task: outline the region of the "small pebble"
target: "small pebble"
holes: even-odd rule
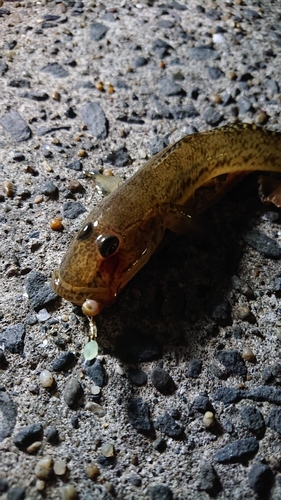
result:
[[[110,443],[105,443],[101,446],[100,451],[101,453],[104,457],[109,458],[114,456],[114,448],[112,444]]]
[[[213,412],[209,411],[207,411],[204,415],[202,420],[203,424],[207,429],[211,428],[215,425],[216,421],[215,420],[215,416]]]
[[[51,219],[49,224],[51,229],[55,231],[61,231],[63,228],[62,219],[60,218],[53,218],[55,219]]]
[[[267,122],[269,118],[267,114],[262,112],[260,113],[258,113],[255,119],[256,123],[259,125],[263,125]]]
[[[57,444],[59,441],[59,434],[57,428],[54,426],[50,425],[49,427],[48,425],[44,431],[44,435],[46,439],[47,442],[51,444]]]
[[[78,157],[84,158],[88,156],[88,154],[86,150],[82,149],[83,150],[79,150],[77,154]]]
[[[55,91],[54,90],[52,97],[55,101],[59,101],[61,100],[61,96],[59,92]]]
[[[95,463],[91,463],[86,466],[86,473],[89,478],[93,480],[97,479],[97,478],[100,474],[100,470]]]
[[[45,481],[38,479],[36,481],[36,488],[38,491],[42,491],[44,490],[46,485],[45,486]]]
[[[39,378],[39,380],[42,387],[46,388],[50,388],[53,384],[54,383],[54,379],[50,371],[46,369],[45,369],[40,373]]]
[[[14,193],[14,186],[12,182],[10,181],[4,181],[3,184],[3,190],[4,194],[8,197],[13,197]]]
[[[36,477],[43,480],[48,479],[51,474],[53,470],[53,461],[52,457],[48,456],[46,456],[38,461],[34,469]]]
[[[252,324],[256,323],[256,318],[247,306],[241,306],[236,309],[236,313],[237,317],[243,321],[246,321]]]
[[[53,468],[54,472],[57,476],[61,476],[65,474],[67,469],[66,462],[63,460],[56,460],[54,463]]]
[[[77,492],[74,486],[70,484],[69,484],[60,488],[61,500],[75,500],[79,497],[78,496]]]
[[[38,452],[38,451],[41,447],[42,446],[42,442],[38,441],[33,442],[31,445],[26,448],[26,452],[29,454],[34,454]]]
[[[244,359],[252,363],[256,363],[257,361],[256,357],[251,349],[247,347],[244,347],[242,353],[243,360]]]

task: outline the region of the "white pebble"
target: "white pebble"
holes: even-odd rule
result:
[[[61,476],[65,474],[67,466],[66,465],[65,461],[61,460],[56,460],[54,463],[53,469],[55,474],[59,476]]]
[[[213,37],[213,42],[216,43],[220,44],[225,43],[225,39],[223,35],[219,33],[215,33],[214,35],[213,33],[212,39]]]
[[[100,394],[101,390],[101,388],[100,387],[96,385],[92,385],[91,388],[91,392],[93,395],[97,395]]]
[[[115,368],[115,373],[121,376],[125,375],[124,374],[124,371],[122,367],[118,364],[117,364]]]
[[[110,443],[105,443],[101,446],[100,450],[101,454],[105,457],[107,458],[115,456],[114,455],[114,448],[112,444]]]
[[[38,479],[37,478],[36,485],[36,489],[39,491],[43,491],[45,487],[45,481]]]
[[[41,309],[36,315],[36,316],[38,320],[38,321],[43,322],[44,322],[50,318],[51,316],[46,309]]]
[[[215,424],[215,417],[213,413],[209,411],[208,411],[204,414],[203,419],[203,423],[206,428],[210,428],[214,426]]]
[[[54,381],[53,376],[49,370],[45,369],[40,373],[39,378],[39,380],[42,387],[46,388],[50,388],[53,384]]]

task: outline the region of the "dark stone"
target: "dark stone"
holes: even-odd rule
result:
[[[20,449],[22,449],[26,448],[32,444],[37,441],[42,441],[43,437],[43,426],[39,423],[35,423],[31,425],[26,427],[25,427],[18,432],[15,436],[13,440],[14,444]]]
[[[151,432],[150,412],[148,404],[140,398],[132,398],[128,405],[128,416],[130,424],[134,427],[136,431],[143,434],[147,434]]]
[[[171,3],[170,1],[169,7],[177,10],[183,11],[187,10],[187,7],[185,5],[181,4],[178,2],[174,0]]]
[[[256,438],[247,438],[245,439],[240,439],[228,444],[222,448],[218,450],[215,454],[215,460],[219,463],[233,463],[244,462],[252,457],[257,453],[259,448],[259,444]]]
[[[9,67],[8,66],[6,62],[2,60],[0,60],[0,76],[2,76],[7,72]]]
[[[74,160],[74,161],[66,165],[66,168],[76,171],[82,171],[83,165],[81,161],[79,160]]]
[[[149,488],[148,493],[150,499],[153,500],[173,500],[173,495],[172,491],[168,486],[160,484],[152,487],[153,488]],[[177,2],[172,2],[175,3]]]
[[[159,367],[157,367],[152,371],[151,375],[151,379],[152,383],[156,389],[160,392],[165,395],[172,394],[175,392],[176,388],[175,384],[172,378],[167,371]]]
[[[254,464],[251,469],[248,475],[249,485],[255,492],[259,497],[264,499],[269,497],[271,488],[273,484],[274,477],[273,473],[271,469],[268,465],[264,464]]]
[[[2,493],[6,492],[8,488],[8,484],[4,479],[0,478],[0,493]]]
[[[44,435],[47,442],[53,445],[55,445],[59,443],[59,434],[58,430],[55,426],[49,425],[51,426],[46,427],[44,431]]]
[[[171,45],[161,39],[156,39],[152,44],[152,49],[151,47],[152,52],[154,52],[160,57],[164,57],[169,53],[169,49],[172,49]]]
[[[156,420],[154,424],[155,428],[156,429],[162,432],[168,436],[174,439],[180,439],[182,438],[184,433],[182,427],[173,419],[169,413],[166,412]]]
[[[267,401],[270,403],[272,403],[277,405],[281,405],[281,389],[276,389],[272,387],[264,386],[259,386],[247,392],[247,398],[252,400],[255,401]]]
[[[175,26],[175,22],[170,20],[160,20],[157,25],[158,25],[159,28],[170,29],[174,27]]]
[[[205,112],[203,117],[206,122],[207,123],[212,126],[217,126],[223,119],[225,117],[214,108],[210,106],[207,109]]]
[[[46,181],[42,183],[41,182],[40,189],[41,193],[51,198],[56,198],[58,194],[58,189],[56,185],[51,181]]]
[[[167,140],[164,136],[164,138],[160,138],[157,136],[156,136],[150,141],[149,146],[149,148],[152,154],[154,155],[156,154],[163,149],[168,145]]]
[[[159,81],[160,89],[160,93],[166,96],[186,95],[185,94],[185,92],[179,84],[175,82],[172,78],[168,77],[164,78]]]
[[[68,218],[69,219],[75,219],[81,215],[82,214],[86,212],[86,210],[83,205],[79,202],[69,201],[67,201],[63,203],[63,211],[64,217]]]
[[[86,375],[95,383],[96,386],[103,387],[105,382],[105,371],[103,366],[100,360],[96,359],[92,365],[87,367],[85,371]]]
[[[198,489],[201,491],[205,491],[212,496],[214,496],[218,493],[221,488],[221,486],[220,481],[216,472],[212,465],[208,463],[206,463],[200,467],[200,470],[198,480]]]
[[[69,74],[60,64],[59,64],[55,62],[53,63],[49,63],[40,70],[43,72],[49,74],[55,77],[56,78],[64,78],[70,75]]]
[[[174,119],[178,119],[193,118],[200,115],[199,114],[198,112],[193,105],[194,104],[187,104],[186,106],[180,107],[181,106],[172,108],[171,107],[170,111]]]
[[[161,453],[163,453],[166,449],[167,447],[167,443],[165,439],[163,438],[158,438],[153,442],[153,446],[155,450]]]
[[[63,125],[61,126],[48,127],[42,126],[37,128],[36,133],[40,137],[45,135],[48,134],[55,132],[59,130],[70,130],[71,127],[66,125]],[[45,119],[45,118],[46,117],[42,118]]]
[[[247,19],[251,21],[256,20],[261,18],[260,14],[256,11],[252,9],[248,8],[245,7],[243,10],[243,16]]]
[[[226,326],[230,325],[232,321],[231,316],[231,308],[230,304],[226,298],[222,302],[215,306],[212,312],[211,316],[214,321],[216,321],[217,324],[221,326]]]
[[[142,484],[142,480],[140,476],[136,474],[132,473],[128,480],[130,484],[131,484],[136,487],[140,487]]]
[[[78,416],[73,416],[71,419],[71,424],[74,429],[78,429],[79,427],[79,420]]]
[[[189,57],[194,60],[200,61],[213,60],[218,58],[218,51],[214,50],[212,46],[206,45],[207,46],[202,46],[194,47],[189,50]]]
[[[46,92],[42,91],[34,91],[30,92],[22,92],[18,94],[20,98],[25,98],[37,101],[44,101],[48,99],[49,97],[49,96]]]
[[[197,411],[203,414],[208,411],[214,411],[211,403],[208,397],[203,395],[196,396],[193,402],[193,408]]]
[[[5,369],[8,365],[8,363],[6,359],[5,355],[3,351],[0,351],[0,369]]]
[[[109,28],[101,23],[93,21],[90,25],[90,36],[91,40],[98,41],[102,39],[105,35]]]
[[[244,239],[246,243],[250,245],[253,249],[257,251],[261,254],[268,258],[275,259],[280,259],[281,255],[281,248],[275,240],[269,237],[263,233],[257,230],[251,230],[244,235]]]
[[[32,135],[31,130],[25,121],[20,115],[17,111],[12,110],[3,115],[0,119],[0,123],[16,142],[21,142],[29,139]]]
[[[134,385],[139,386],[137,387],[143,386],[147,384],[147,376],[145,372],[143,370],[139,369],[135,369],[131,368],[133,369],[129,369],[127,374],[128,376],[129,381]]]
[[[113,81],[113,85],[115,88],[124,89],[129,89],[129,87],[126,82],[121,79],[116,79],[116,77]]]
[[[107,162],[117,167],[123,167],[130,164],[132,161],[130,156],[127,151],[127,148],[124,146],[113,152],[109,154],[106,158],[106,162]]]
[[[247,369],[245,365],[245,362],[237,350],[229,351],[221,350],[223,351],[217,351],[216,356],[220,362],[224,365],[226,369],[228,374],[232,375],[236,375],[245,376],[247,373]]]
[[[227,405],[228,404],[236,403],[243,399],[244,392],[240,389],[233,388],[227,387],[219,387],[213,396],[214,401],[220,401]]]
[[[4,344],[5,348],[10,352],[14,354],[22,354],[24,348],[25,326],[23,323],[16,323],[18,324],[11,325],[4,330],[0,335],[0,344]]]
[[[207,67],[208,72],[208,76],[213,80],[217,80],[225,75],[225,74],[220,68],[216,67]]]
[[[75,112],[71,106],[65,111],[65,116],[68,118],[73,119],[77,116]]]
[[[242,422],[242,426],[254,433],[258,437],[256,438],[262,439],[264,435],[265,431],[265,422],[262,414],[256,407],[252,406],[245,406],[240,410],[240,414]]]
[[[273,382],[274,381],[274,377],[272,373],[271,369],[268,365],[267,368],[266,366],[262,372],[261,376],[262,378],[262,382],[265,384],[269,384]]]
[[[6,438],[12,435],[16,423],[17,417],[17,406],[10,397],[6,391],[0,390],[0,410],[1,414],[0,429],[0,442]]]
[[[201,360],[195,358],[191,360],[190,360],[188,368],[186,374],[187,377],[194,378],[198,378],[201,372],[202,368],[202,364]]]
[[[20,78],[16,78],[18,79],[12,79],[9,83],[8,85],[12,87],[19,88],[30,88],[30,82],[28,80]]]
[[[144,57],[140,56],[134,61],[134,66],[135,68],[142,67],[148,64],[148,59]]]
[[[252,106],[252,104],[250,100],[244,97],[239,97],[241,98],[237,99],[237,103],[240,115],[241,114],[245,114],[251,110]]]
[[[70,351],[66,351],[58,356],[54,361],[52,365],[52,369],[55,371],[65,371],[73,365],[76,359],[76,357],[74,353]]]
[[[18,486],[17,486],[9,489],[7,495],[7,500],[24,500],[26,492],[25,493],[25,488]]]
[[[108,122],[105,115],[103,110],[99,103],[95,103],[88,100],[80,109],[80,114],[82,119],[88,128],[91,133],[98,139],[104,140],[108,134]]]
[[[219,20],[221,18],[222,14],[222,12],[221,12],[216,9],[208,8],[210,9],[206,9],[205,13],[207,17],[208,17],[214,20]]]
[[[26,289],[29,299],[30,303],[32,307],[35,311],[39,311],[41,309],[46,307],[51,304],[57,299],[57,295],[52,289],[47,277],[43,273],[36,271],[31,271],[27,276],[25,282]]]
[[[136,363],[140,362],[151,361],[157,359],[161,356],[161,350],[157,343],[149,335],[145,335],[135,330],[130,329],[117,339],[116,345],[114,351],[114,355],[118,358],[125,362],[132,363]]]
[[[267,420],[267,426],[269,427],[276,432],[280,434],[281,434],[281,410],[280,408],[276,408],[272,410],[271,411]]]
[[[65,385],[63,392],[63,396],[64,400],[69,407],[73,409],[79,406],[81,398],[82,398],[83,394],[83,389],[79,381],[75,378],[71,378],[69,379],[68,379]]]
[[[21,152],[14,152],[13,155],[12,159],[15,161],[20,162],[25,160],[25,155]]]

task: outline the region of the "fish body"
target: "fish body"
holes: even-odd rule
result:
[[[153,157],[134,175],[121,185],[91,211],[82,228],[72,241],[58,269],[53,273],[53,289],[64,298],[80,306],[88,299],[96,303],[95,314],[114,301],[120,291],[149,259],[161,241],[166,228],[179,233],[189,232],[190,216],[185,207],[198,188],[211,179],[222,174],[232,174],[256,170],[281,172],[281,134],[247,124],[241,124],[222,127],[209,131],[186,136],[174,144],[167,147]]]

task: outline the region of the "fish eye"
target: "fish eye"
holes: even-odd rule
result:
[[[86,224],[78,234],[77,239],[80,240],[87,239],[92,233],[93,228],[93,224],[90,222]]]
[[[110,256],[114,254],[118,248],[119,246],[119,240],[117,236],[108,234],[104,234],[106,235],[102,235],[98,236],[97,241],[97,245],[101,256],[105,258]]]

